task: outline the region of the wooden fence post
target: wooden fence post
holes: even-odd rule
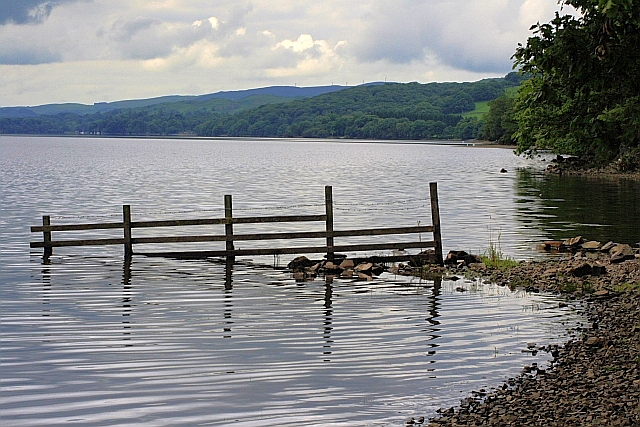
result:
[[[123,205],[123,218],[124,240],[124,249],[125,257],[128,258],[132,256],[133,252],[132,248],[131,235],[131,216],[130,205]]]
[[[227,251],[234,251],[233,236],[233,223],[230,221],[225,224],[226,250]],[[225,219],[229,220],[233,219],[232,210],[232,195],[224,195],[225,213]],[[235,256],[231,256],[227,255],[227,262],[235,262]]]
[[[431,208],[433,227],[433,232],[435,244],[435,248],[436,262],[440,265],[444,264],[443,260],[442,247],[441,231],[439,210],[438,197],[437,186],[437,182],[430,182],[430,192]]]
[[[52,242],[51,231],[43,231],[43,240],[45,244],[43,256],[45,259],[51,256],[52,254],[52,247],[50,246],[46,246],[46,244]],[[46,215],[48,216],[43,216],[43,226],[50,226],[51,224],[50,220],[50,216]]]
[[[334,243],[333,215],[332,186],[325,186],[325,198],[326,220],[326,234],[327,256],[327,261],[334,261],[334,253],[333,249]]]

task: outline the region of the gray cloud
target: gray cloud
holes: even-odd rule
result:
[[[38,48],[24,49],[14,46],[10,47],[0,47],[0,64],[7,65],[35,65],[56,62],[60,62],[62,59],[61,55],[56,54],[45,48]]]
[[[362,15],[363,30],[351,44],[351,52],[359,60],[365,62],[385,61],[395,64],[406,64],[423,61],[428,57],[436,58],[448,66],[474,72],[487,72],[492,73],[509,71],[511,64],[510,58],[521,36],[518,20],[521,6],[526,0],[510,0],[508,7],[504,5],[499,6],[478,0],[450,0],[446,2],[433,2],[409,0],[402,0],[393,3],[381,2],[372,5],[370,10]]]
[[[54,7],[62,3],[80,1],[78,0],[58,0],[54,1],[32,0],[0,0],[0,26],[8,23],[21,24],[30,24],[42,22],[48,18]]]

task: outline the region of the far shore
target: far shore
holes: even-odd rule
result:
[[[131,139],[152,140],[156,139],[177,140],[226,140],[273,141],[277,140],[282,141],[323,142],[346,143],[371,143],[394,144],[421,144],[463,146],[474,147],[485,147],[515,149],[516,147],[512,145],[504,145],[491,141],[477,140],[473,139],[469,140],[436,139],[424,140],[397,140],[334,138],[271,137],[245,137],[223,136],[200,136],[193,134],[163,135],[105,135],[83,134],[63,134],[59,135],[47,134],[0,134],[0,136],[13,137],[38,137],[57,138],[118,139]]]

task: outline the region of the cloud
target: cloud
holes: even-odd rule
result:
[[[0,25],[11,23],[20,25],[25,24],[29,24],[40,23],[47,19],[56,5],[57,7],[60,3],[80,1],[81,0],[58,0],[54,1],[32,0],[0,0]]]
[[[408,64],[432,56],[450,66],[476,72],[507,72],[511,65],[510,58],[518,43],[526,40],[529,25],[552,15],[555,4],[546,0],[499,0],[488,2],[481,0],[461,0],[433,1],[402,0],[395,2],[373,2],[362,16],[362,30],[352,43],[352,54],[364,62],[387,61],[394,64]]]
[[[54,53],[43,47],[27,49],[23,49],[15,45],[6,45],[0,48],[0,64],[15,65],[33,65],[50,63],[55,62],[59,62],[63,59],[60,54]]]
[[[275,44],[272,49],[276,54],[280,54],[277,58],[277,66],[270,67],[266,70],[266,74],[270,77],[286,77],[320,75],[339,68],[343,61],[339,54],[340,49],[347,43],[341,40],[332,47],[326,40],[314,40],[310,34],[302,34],[295,40],[285,39]]]
[[[526,42],[531,24],[549,21],[559,7],[556,0],[389,0],[292,0],[285,2],[266,0],[126,0],[91,1],[87,0],[0,0],[0,99],[9,104],[18,104],[72,100],[87,102],[182,93],[201,93],[284,84],[312,85],[370,81],[465,81],[504,75],[511,70],[511,57],[518,43]],[[45,90],[40,82],[47,82]]]

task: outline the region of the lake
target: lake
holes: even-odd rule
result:
[[[444,248],[482,253],[494,241],[506,255],[519,259],[547,256],[534,250],[540,240],[580,235],[635,244],[640,238],[634,219],[640,217],[640,189],[636,181],[549,177],[542,173],[545,162],[517,157],[510,150],[429,143],[390,143],[357,141],[148,139],[0,136],[2,176],[1,328],[1,417],[5,426],[102,425],[403,425],[409,417],[432,416],[438,408],[454,405],[473,390],[488,389],[519,373],[525,364],[547,364],[548,354],[526,352],[527,344],[563,343],[583,320],[572,305],[560,307],[556,296],[524,293],[470,280],[428,281],[385,274],[371,281],[323,278],[303,283],[265,264],[286,264],[287,259],[257,258],[235,265],[231,273],[217,260],[177,260],[136,256],[126,263],[120,247],[55,248],[49,263],[43,263],[41,250],[29,249],[29,241],[42,239],[28,228],[41,223],[41,215],[51,215],[53,224],[119,221],[123,204],[131,204],[133,220],[222,216],[223,195],[233,194],[235,215],[308,214],[323,213],[325,184],[333,186],[336,229],[430,224],[429,182],[438,181]]]

